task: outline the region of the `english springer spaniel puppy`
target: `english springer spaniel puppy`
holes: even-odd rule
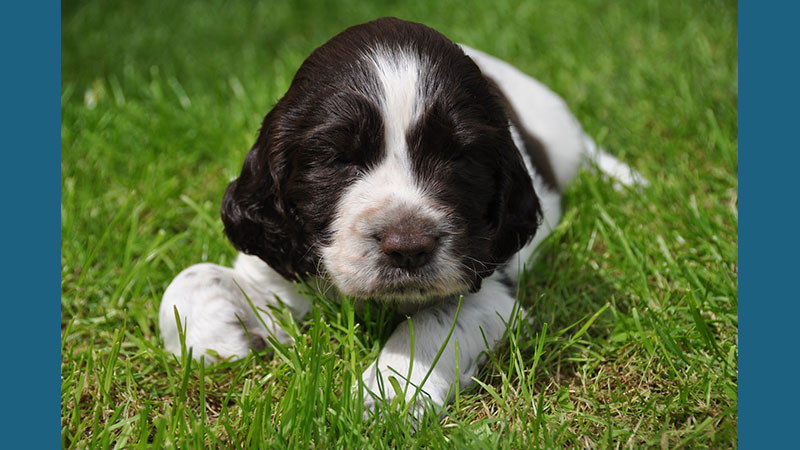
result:
[[[390,17],[349,28],[314,51],[299,68],[287,93],[265,117],[257,140],[245,159],[241,175],[228,185],[221,206],[225,232],[240,253],[232,268],[207,263],[194,265],[179,273],[164,293],[158,321],[167,351],[178,354],[182,351],[174,309],[185,326],[185,345],[207,361],[245,357],[251,348],[262,349],[271,337],[283,343],[291,340],[272,317],[271,307],[288,307],[295,319],[301,319],[311,307],[294,282],[299,278],[331,284],[338,295],[393,305],[411,316],[415,345],[412,352],[409,322],[400,323],[376,360],[363,374],[367,407],[396,395],[388,381],[390,375],[406,387],[414,415],[422,415],[426,404],[443,406],[455,385],[467,387],[486,351],[501,340],[516,307],[516,280],[539,244],[561,220],[561,193],[586,159],[625,185],[643,181],[636,172],[596,147],[562,100],[542,84],[494,57],[453,42],[431,28]],[[444,350],[434,367],[434,360],[442,345]]]

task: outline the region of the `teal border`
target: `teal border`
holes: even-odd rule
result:
[[[795,217],[800,147],[796,135],[800,125],[800,68],[798,64],[800,4],[785,1],[778,10],[768,2],[739,2],[740,96],[740,251],[740,422],[740,448],[769,448],[792,443],[797,419],[798,390],[794,385],[797,319],[800,315],[800,296],[797,292],[799,239]],[[22,2],[5,4],[0,15],[0,39],[4,61],[2,122],[3,144],[3,234],[6,247],[3,296],[5,321],[3,332],[5,403],[13,414],[3,442],[7,445],[17,442],[26,448],[55,447],[60,442],[60,331],[60,3],[43,4]]]
[[[58,448],[60,442],[60,137],[60,2],[9,2],[0,7],[0,44],[2,100],[0,147],[2,161],[1,192],[3,250],[2,291],[2,368],[3,404],[7,412],[2,440],[4,448]]]
[[[800,4],[793,2],[751,2],[739,2],[739,150],[740,211],[739,220],[739,351],[739,444],[742,449],[791,448],[797,447],[798,402],[800,395],[796,386],[797,344],[800,315],[800,297],[797,286],[800,276],[798,257],[800,246],[800,219],[797,215],[800,172],[800,144],[797,137],[800,126],[800,51],[798,25],[800,18]]]

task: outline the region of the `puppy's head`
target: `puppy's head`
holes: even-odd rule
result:
[[[508,120],[501,103],[477,67],[458,46],[431,28],[395,19],[382,19],[345,30],[314,52],[300,67],[289,89],[265,119],[256,143],[247,155],[241,175],[227,187],[221,210],[226,233],[237,249],[258,256],[285,277],[327,276],[343,294],[355,297],[418,300],[478,290],[481,281],[529,241],[539,224],[539,203],[522,160],[510,136]]]

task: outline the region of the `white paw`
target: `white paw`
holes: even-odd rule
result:
[[[261,298],[254,296],[246,280],[240,279],[232,269],[212,264],[197,264],[181,272],[171,283],[164,294],[159,312],[159,325],[166,350],[180,356],[184,344],[187,351],[192,348],[192,357],[197,360],[204,356],[206,364],[229,358],[236,359],[246,357],[251,348],[259,352],[269,346],[269,337],[281,343],[289,343],[293,340],[276,322]],[[176,308],[179,316],[180,330],[175,315]]]
[[[392,368],[381,364],[382,369],[378,370],[377,362],[369,366],[362,375],[364,387],[363,398],[365,409],[365,417],[381,410],[390,409],[397,411],[406,411],[414,427],[427,416],[437,418],[443,411],[443,407],[447,402],[450,386],[437,381],[437,378],[433,372],[425,381],[425,375],[414,369],[409,382],[408,375],[408,363],[398,363],[398,359],[395,355]]]

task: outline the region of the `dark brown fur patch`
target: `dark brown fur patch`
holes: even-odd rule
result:
[[[461,258],[465,276],[477,291],[483,278],[490,275],[533,237],[541,218],[540,206],[519,150],[515,146],[508,127],[513,110],[504,111],[502,95],[495,95],[477,66],[455,43],[431,28],[389,17],[346,29],[311,54],[298,71],[287,93],[265,118],[258,139],[246,157],[240,177],[229,184],[221,207],[225,232],[238,250],[259,257],[290,281],[297,276],[316,275],[320,267],[318,249],[328,241],[336,207],[343,192],[384,157],[384,123],[379,107],[384,94],[367,56],[374,48],[394,54],[408,53],[425,62],[418,87],[426,108],[420,121],[409,129],[406,136],[414,173],[421,183],[436,187],[432,194],[450,213],[454,254]],[[553,179],[549,163],[533,156],[537,169],[549,180]],[[532,139],[527,151],[536,148]]]
[[[500,89],[494,80],[484,75],[488,82],[493,93],[499,98],[508,118],[519,134],[524,146],[520,151],[524,151],[528,156],[537,173],[539,174],[547,185],[557,191],[560,191],[553,169],[543,143],[523,126],[520,119],[510,102]]]

